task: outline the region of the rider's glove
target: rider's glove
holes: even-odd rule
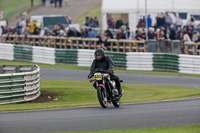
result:
[[[92,74],[89,74],[88,77],[89,80],[92,76]]]

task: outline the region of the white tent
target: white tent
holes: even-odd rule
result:
[[[106,29],[107,25],[107,14],[110,13],[127,13],[129,17],[129,26],[131,30],[131,31],[135,31],[138,20],[140,15],[144,15],[145,13],[145,0],[102,0],[102,25],[104,30]],[[148,14],[152,14],[153,13],[155,14],[168,11],[171,12],[183,12],[200,13],[200,9],[199,4],[200,6],[200,0],[146,0],[147,2],[147,10]]]

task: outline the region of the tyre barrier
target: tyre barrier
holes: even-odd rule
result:
[[[30,101],[34,100],[40,96],[40,67],[37,65],[13,65],[1,65],[0,68],[0,105],[2,104],[6,104],[23,102]]]

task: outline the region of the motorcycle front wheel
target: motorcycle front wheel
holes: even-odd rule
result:
[[[108,104],[107,96],[106,91],[107,90],[103,90],[105,89],[100,86],[98,86],[97,89],[97,94],[100,105],[104,108],[107,108]]]
[[[120,105],[120,99],[116,100],[112,100],[112,102],[115,107],[119,107]]]

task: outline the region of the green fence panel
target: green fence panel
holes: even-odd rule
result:
[[[179,70],[179,61],[178,63],[179,56],[175,54],[163,53],[154,53],[153,56],[153,69],[154,67],[153,71],[159,71],[174,72],[178,72]]]
[[[32,46],[18,45],[14,45],[14,59],[17,60],[28,61],[32,61]]]
[[[77,64],[78,52],[77,50],[69,49],[56,49],[56,54],[55,52],[56,59],[56,63],[60,63],[71,64]]]
[[[114,66],[119,67],[126,67],[126,53],[122,52],[111,52],[107,51],[106,50],[105,55],[110,57],[113,61],[114,62]]]

